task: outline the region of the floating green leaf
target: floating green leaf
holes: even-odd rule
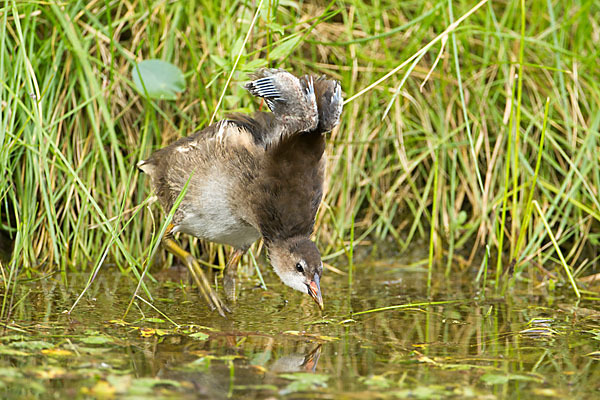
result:
[[[507,383],[511,380],[533,381],[537,381],[542,379],[531,376],[507,373],[503,374],[487,373],[480,377],[482,381],[488,384],[503,384]]]
[[[154,317],[144,318],[144,322],[159,323],[165,323],[165,320],[158,318]]]
[[[114,339],[108,336],[102,335],[96,335],[94,336],[90,336],[82,338],[81,341],[82,342],[86,344],[95,344],[97,345],[110,343],[114,342]]]
[[[18,342],[14,342],[10,343],[10,346],[15,348],[19,348],[31,350],[37,350],[46,349],[54,347],[52,344],[44,341],[22,341]]]
[[[147,94],[149,98],[155,99],[176,100],[176,94],[182,92],[185,88],[185,79],[183,74],[179,68],[168,62],[156,59],[149,60],[145,60],[137,64],[133,67],[132,74],[133,80],[139,92],[143,95]]]
[[[251,365],[265,366],[267,362],[271,359],[272,355],[272,354],[271,350],[268,350],[254,354],[250,362]]]
[[[385,377],[386,376],[380,375],[373,375],[368,377],[364,377],[360,379],[361,382],[368,386],[377,387],[382,389],[391,387],[394,383]]]
[[[21,378],[23,375],[21,371],[20,371],[16,368],[12,368],[2,367],[4,368],[0,368],[0,377],[1,379],[10,378]]]
[[[13,356],[27,356],[31,355],[29,353],[14,349],[4,345],[0,345],[0,355]]]
[[[132,381],[128,391],[128,395],[137,395],[139,396],[151,394],[156,386],[171,386],[175,388],[181,387],[181,383],[177,381],[168,379],[144,378],[139,378]]]
[[[327,387],[326,383],[329,378],[328,375],[308,373],[296,373],[292,374],[283,374],[279,376],[286,379],[293,380],[287,387],[280,392],[283,395],[296,392],[304,391],[313,390],[319,387]]]
[[[209,335],[205,333],[201,332],[195,332],[197,333],[190,334],[189,337],[199,340],[205,340],[209,338]]]
[[[425,400],[434,399],[441,399],[449,397],[452,393],[439,385],[432,385],[430,386],[420,386],[413,388],[400,390],[398,391],[392,392],[395,398],[406,399],[421,399]]]

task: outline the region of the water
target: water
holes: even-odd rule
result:
[[[414,398],[427,399],[464,398],[485,399],[508,398],[592,398],[600,396],[600,309],[596,300],[583,300],[577,307],[567,287],[550,293],[547,289],[518,285],[504,297],[483,299],[476,292],[471,276],[437,277],[430,299],[426,294],[426,271],[397,268],[392,262],[359,266],[351,288],[346,277],[327,272],[322,281],[326,311],[321,313],[310,298],[279,284],[275,276],[267,272],[268,291],[255,287],[252,281],[245,281],[234,313],[226,320],[209,311],[187,280],[149,282],[157,311],[138,299],[123,322],[123,315],[136,284],[116,271],[104,270],[71,315],[66,314],[85,284],[86,277],[71,277],[67,285],[54,278],[20,283],[13,301],[17,303],[0,337],[0,397],[5,398],[227,398]],[[414,306],[356,315],[376,308],[408,304]]]

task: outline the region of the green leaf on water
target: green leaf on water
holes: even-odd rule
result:
[[[304,332],[289,330],[291,331],[284,331],[283,333],[288,335],[297,336],[315,339],[325,341],[332,341],[341,340],[337,337],[334,337],[330,336],[320,335]]]
[[[365,377],[361,377],[360,380],[362,383],[368,386],[380,388],[388,388],[392,386],[393,382],[388,379],[384,376],[380,375],[371,375],[373,376]]]
[[[158,318],[151,317],[149,318],[144,318],[144,322],[157,323],[165,323],[165,320]]]
[[[511,380],[533,381],[537,381],[540,379],[535,377],[523,375],[506,373],[506,374],[485,373],[480,379],[484,382],[491,385],[498,384],[503,384],[507,383]]]
[[[186,328],[182,329],[182,333],[191,333],[199,331],[197,330],[212,331],[218,331],[218,329],[206,326],[198,325],[190,325]]]
[[[10,343],[10,346],[15,348],[19,348],[31,350],[37,350],[46,349],[54,347],[51,343],[46,342],[42,341],[21,341],[19,342],[14,342]]]
[[[105,346],[89,347],[85,346],[78,345],[77,349],[80,354],[83,354],[97,356],[113,351],[115,349],[107,346]]]
[[[47,390],[45,386],[40,382],[39,381],[35,381],[28,379],[30,380],[21,380],[19,384],[21,390],[26,390],[30,391],[35,392],[38,394],[45,393]]]
[[[110,324],[112,324],[120,326],[126,326],[131,324],[127,322],[120,319],[114,319],[116,320],[111,320],[107,322]]]
[[[177,388],[181,387],[181,383],[177,381],[168,379],[143,378],[139,378],[132,381],[130,386],[128,390],[128,394],[133,396],[138,395],[144,395],[151,394],[156,386],[171,386]]]
[[[26,352],[20,351],[5,345],[0,345],[0,355],[13,356],[30,356],[30,354]]]
[[[210,367],[211,363],[211,359],[207,357],[201,357],[189,363],[183,365],[181,369],[188,371],[207,371]]]
[[[102,386],[100,387],[103,391],[117,393],[123,393],[127,392],[134,378],[132,375],[117,375],[111,374],[106,377],[106,380]]]
[[[178,388],[181,387],[181,383],[177,381],[168,379],[146,378],[135,378],[130,375],[111,375],[106,376],[106,381],[101,381],[94,388],[94,392],[100,392],[106,397],[114,398],[114,394],[126,394],[130,397],[150,395],[152,394],[156,386],[162,386]]]
[[[435,399],[443,399],[448,397],[451,393],[444,388],[438,385],[433,385],[429,386],[419,386],[414,388],[406,389],[401,390],[392,392],[395,398],[408,399],[420,399],[424,400]]]
[[[507,375],[491,374],[493,373],[487,373],[480,377],[482,381],[488,384],[503,384],[507,383],[510,379]]]
[[[253,385],[234,385],[234,390],[237,391],[243,392],[244,391],[257,391],[261,390],[268,391],[275,391],[278,389],[277,386],[269,384],[255,384]]]
[[[336,321],[329,319],[323,319],[325,318],[313,321],[310,321],[305,324],[307,325],[319,325],[332,324],[336,322]]]
[[[279,376],[293,381],[288,386],[279,392],[283,395],[287,394],[304,391],[314,390],[320,387],[327,387],[326,383],[329,379],[328,375],[308,373],[295,373],[293,374],[283,374]]]
[[[252,365],[265,366],[267,363],[271,358],[272,354],[271,350],[265,350],[267,351],[255,353],[252,357],[250,363]]]
[[[0,341],[6,342],[15,341],[22,341],[26,340],[27,337],[23,335],[19,334],[16,334],[12,335],[0,336]]]
[[[112,343],[114,342],[114,339],[108,336],[102,335],[93,335],[95,336],[90,336],[84,337],[80,340],[82,343],[89,344],[94,344],[99,345],[103,344]]]
[[[159,298],[155,299],[157,300],[164,303],[175,303],[175,300],[170,298]]]
[[[7,378],[19,378],[23,377],[23,375],[21,371],[20,372],[18,368],[0,368],[0,378],[4,379]]]
[[[237,355],[228,355],[218,356],[208,355],[205,357],[212,360],[227,361],[233,361],[239,359],[243,359],[247,358],[245,356]]]
[[[132,75],[135,86],[142,95],[147,95],[152,99],[175,100],[176,94],[182,92],[185,88],[185,79],[183,74],[178,67],[166,61],[155,59],[151,59],[142,61],[134,66],[132,71]]]
[[[209,338],[209,335],[203,332],[195,332],[197,333],[190,334],[189,337],[199,340],[205,340]]]

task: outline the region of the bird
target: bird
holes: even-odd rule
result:
[[[175,210],[171,221],[162,240],[163,247],[181,260],[187,267],[209,306],[223,316],[231,310],[220,298],[210,284],[196,259],[175,241],[174,234],[179,232],[212,242],[231,246],[235,249],[224,270],[223,285],[228,298],[235,302],[235,285],[238,264],[242,256],[254,242],[262,238],[272,267],[284,284],[310,296],[322,311],[324,307],[320,284],[323,268],[320,252],[311,238],[318,209],[323,195],[326,134],[339,124],[343,106],[342,90],[339,81],[320,76],[306,75],[299,77],[283,69],[261,68],[250,75],[251,80],[243,86],[250,94],[265,101],[270,111],[257,111],[252,114],[230,113],[226,118],[154,152],[150,157],[138,163],[139,169],[150,177],[151,186],[164,210]]]

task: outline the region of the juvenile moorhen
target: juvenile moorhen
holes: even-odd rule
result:
[[[259,69],[245,87],[252,95],[263,98],[271,112],[257,112],[252,115],[234,114],[188,137],[182,138],[168,146],[155,152],[147,160],[139,162],[138,167],[150,176],[153,189],[165,210],[170,210],[187,183],[187,190],[163,239],[163,246],[186,264],[210,307],[223,315],[228,308],[215,293],[196,259],[173,240],[173,233],[181,232],[214,242],[232,246],[237,250],[225,266],[224,287],[228,297],[235,299],[235,279],[239,259],[254,241],[263,237],[274,270],[285,284],[312,297],[322,310],[323,304],[320,283],[323,268],[320,253],[310,238],[323,191],[325,134],[338,124],[343,104],[339,81],[304,76],[299,78],[281,69]]]

